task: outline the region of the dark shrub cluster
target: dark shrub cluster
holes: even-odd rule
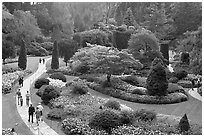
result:
[[[50,82],[48,79],[44,78],[39,78],[41,79],[37,79],[35,82],[35,88],[40,89],[42,85],[49,85],[49,81]]]
[[[184,70],[182,70],[174,72],[174,76],[178,78],[178,80],[180,80],[186,77],[187,77],[188,73]]]
[[[190,62],[189,53],[182,53],[181,56],[181,62],[185,64],[188,64],[188,66]]]
[[[118,101],[114,100],[108,100],[104,105],[105,107],[117,110],[120,110],[120,103]]]
[[[62,82],[66,82],[66,78],[63,73],[59,72],[55,72],[57,73],[54,73],[49,77],[53,79],[58,79],[64,81]]]
[[[50,85],[46,87],[41,97],[41,98],[43,102],[43,103],[47,105],[51,99],[52,99],[56,98],[60,96],[60,92],[52,86],[51,87]]]
[[[120,115],[115,112],[115,111],[107,109],[106,109],[104,110],[103,110],[99,112],[98,112],[92,117],[91,118],[89,121],[89,125],[91,128],[100,129],[104,130],[110,134],[111,134],[111,129],[116,127],[120,125],[121,125]]]
[[[165,96],[167,94],[168,82],[166,76],[166,72],[164,67],[163,64],[162,60],[158,58],[155,58],[153,62],[152,63],[152,67],[149,74],[146,83],[147,81],[147,86],[148,94],[150,95],[157,96],[155,95],[161,96]]]

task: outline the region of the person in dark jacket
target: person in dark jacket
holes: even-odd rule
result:
[[[33,122],[33,117],[35,110],[35,109],[32,105],[31,103],[30,106],[28,110],[29,117],[28,122],[30,122],[30,116],[32,120],[32,124]]]
[[[194,90],[195,83],[194,79],[191,80],[192,86],[192,90]]]

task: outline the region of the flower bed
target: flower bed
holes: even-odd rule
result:
[[[18,71],[11,73],[3,74],[2,77],[2,93],[6,94],[9,93],[10,93],[12,86],[19,78],[19,77],[23,77],[28,74],[32,72],[28,70],[25,71]]]
[[[67,84],[61,80],[58,79],[46,78],[50,81],[49,84],[50,85],[54,87],[61,88],[65,86]]]
[[[119,89],[107,88],[102,88],[100,84],[88,82],[88,86],[92,89],[102,93],[105,94],[107,94],[114,97],[129,101],[138,103],[153,104],[169,104],[182,102],[187,100],[188,98],[185,94],[178,92],[173,93],[166,95],[168,96],[163,96],[159,97],[157,96],[141,95],[128,93],[123,91]]]

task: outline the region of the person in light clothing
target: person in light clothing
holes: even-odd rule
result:
[[[42,117],[43,115],[43,111],[42,113],[43,109],[43,105],[42,107],[41,103],[38,103],[38,106],[37,106],[39,109],[41,115],[40,119],[42,120],[40,121],[43,121]]]

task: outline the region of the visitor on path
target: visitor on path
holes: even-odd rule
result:
[[[18,106],[20,103],[20,99],[21,95],[20,88],[19,88],[16,93],[17,94],[18,102]]]
[[[40,57],[39,62],[41,65],[41,59]]]
[[[30,95],[28,90],[27,92],[26,95],[26,105],[29,106]]]
[[[29,117],[28,122],[30,122],[30,116],[32,120],[31,121],[33,124],[33,115],[35,111],[35,109],[32,105],[31,103],[30,106],[28,110]]]
[[[22,108],[23,104],[23,99],[21,95],[20,100],[20,105]]]
[[[43,105],[42,107],[41,103],[38,103],[38,106],[37,106],[39,109],[41,116],[40,115],[40,120],[43,121],[42,115],[43,117],[43,111],[42,113],[43,109]]]
[[[43,65],[45,63],[45,59],[43,57]]]
[[[23,87],[23,81],[24,83],[23,77],[20,77],[19,82],[20,87]]]
[[[192,90],[194,90],[195,83],[194,79],[191,80],[192,84]]]
[[[37,127],[39,125],[38,121],[40,120],[41,114],[41,113],[38,107],[36,107],[36,113],[35,111],[36,119]]]

